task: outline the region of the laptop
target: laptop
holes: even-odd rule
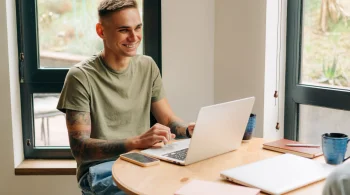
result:
[[[204,107],[201,108],[198,114],[194,131],[191,139],[186,139],[169,144],[159,148],[151,148],[141,151],[141,153],[169,162],[180,165],[187,165],[206,159],[225,153],[238,149],[241,144],[242,140],[253,106],[256,97],[248,97],[250,98],[241,99]]]

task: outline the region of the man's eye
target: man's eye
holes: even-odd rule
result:
[[[128,32],[128,30],[126,29],[122,29],[118,31],[124,33]]]

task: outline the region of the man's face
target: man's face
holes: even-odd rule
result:
[[[114,13],[109,17],[103,19],[102,24],[103,32],[104,36],[103,37],[106,50],[113,52],[115,56],[124,57],[131,57],[136,55],[138,47],[142,39],[142,24],[140,16],[138,10],[134,8],[129,8]]]

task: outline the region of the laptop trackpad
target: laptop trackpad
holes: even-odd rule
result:
[[[192,139],[183,139],[185,140],[178,141],[171,144],[169,144],[159,148],[150,148],[142,151],[142,152],[154,155],[158,155],[160,156],[164,154],[170,153],[176,151],[187,148],[189,147],[190,141]]]

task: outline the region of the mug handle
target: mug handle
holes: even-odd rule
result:
[[[349,159],[350,157],[350,156],[346,158],[343,160],[343,162]],[[350,140],[350,139],[348,139],[347,144],[348,146],[348,144]]]

